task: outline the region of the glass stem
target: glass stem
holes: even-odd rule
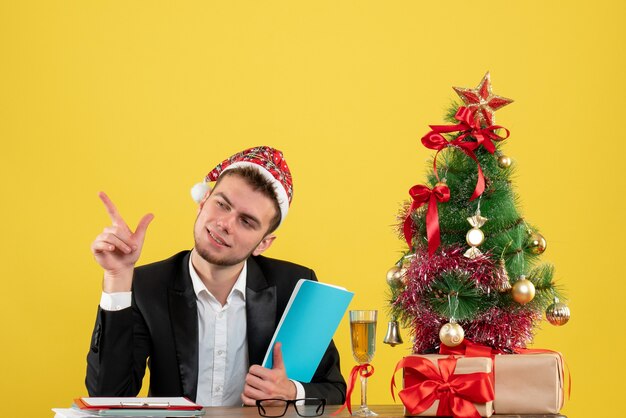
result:
[[[361,409],[363,410],[367,409],[367,394],[366,396],[367,388],[367,377],[365,377],[361,376]]]

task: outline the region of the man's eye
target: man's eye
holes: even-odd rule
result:
[[[255,227],[255,224],[250,221],[249,220],[245,218],[241,218],[241,222],[245,228],[252,229],[256,228]]]

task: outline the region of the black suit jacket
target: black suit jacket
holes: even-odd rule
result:
[[[150,396],[183,396],[196,400],[198,373],[198,326],[196,298],[189,272],[189,251],[183,251],[166,260],[136,268],[133,279],[132,307],[118,311],[105,311],[99,308],[87,360],[86,385],[90,396],[136,396],[140,390],[147,359],[150,370]],[[313,270],[292,263],[253,255],[247,262],[246,306],[249,364],[261,364],[274,332],[297,281],[302,278],[317,280]],[[339,404],[344,403],[346,386],[340,371],[339,358],[335,345],[331,342],[311,382],[303,384],[307,397],[325,397],[328,403]]]

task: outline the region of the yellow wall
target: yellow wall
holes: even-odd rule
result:
[[[196,212],[187,190],[221,159],[248,146],[270,144],[284,151],[295,176],[295,198],[291,213],[269,255],[313,266],[319,278],[357,291],[352,307],[385,309],[385,274],[403,249],[391,226],[409,187],[424,180],[429,152],[418,141],[429,123],[439,123],[454,94],[450,86],[474,87],[490,69],[495,92],[517,101],[497,113],[498,121],[513,132],[505,150],[516,162],[518,190],[526,219],[539,227],[549,242],[544,259],[557,265],[557,279],[568,289],[573,318],[564,329],[544,324],[534,345],[564,352],[574,379],[572,398],[563,411],[571,417],[604,417],[616,411],[614,401],[623,397],[617,378],[624,373],[624,322],[623,237],[625,232],[623,101],[626,96],[624,55],[626,10],[622,1],[329,1],[169,2],[147,1],[4,1],[0,6],[0,176],[1,192],[0,391],[2,416],[17,415],[22,404],[34,416],[53,416],[49,408],[69,405],[73,397],[84,395],[85,357],[100,291],[100,271],[90,255],[89,244],[109,220],[96,195],[105,189],[133,225],[147,211],[155,213],[141,262],[147,263],[192,246],[191,228]],[[379,343],[371,385],[370,403],[392,403],[388,386],[394,364],[407,352],[408,344],[393,349]],[[345,319],[336,335],[346,376],[352,364]],[[384,314],[378,328],[381,338],[386,326]]]

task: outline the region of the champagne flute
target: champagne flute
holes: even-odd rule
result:
[[[350,312],[350,321],[352,350],[355,360],[361,365],[371,362],[375,352],[376,334],[377,310],[355,310]],[[359,410],[353,414],[360,416],[376,416],[377,414],[368,408],[366,394],[367,390],[367,377],[360,375],[361,381],[361,405]]]

